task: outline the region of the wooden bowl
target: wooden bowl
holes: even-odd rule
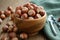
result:
[[[43,28],[46,21],[46,14],[45,12],[44,16],[40,17],[42,18],[30,20],[29,19],[21,20],[22,19],[15,17],[17,16],[13,16],[14,18],[13,22],[16,24],[19,30],[20,31],[28,33],[29,35],[32,34],[34,35],[35,34]]]

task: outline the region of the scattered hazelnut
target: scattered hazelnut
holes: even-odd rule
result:
[[[16,27],[14,27],[13,30],[13,32],[17,32],[18,28]]]
[[[29,10],[28,13],[29,16],[35,16],[35,11],[33,10]]]
[[[27,19],[28,17],[27,13],[25,13],[21,15],[21,19]]]
[[[0,17],[0,25],[2,23],[2,19]]]
[[[14,16],[17,16],[14,14],[11,15],[11,20],[14,20]]]
[[[58,22],[60,22],[60,18],[58,18]]]
[[[6,10],[5,9],[5,14],[6,16],[10,16],[11,12],[12,11]]]
[[[8,32],[12,32],[13,30],[13,26],[9,26],[8,28]]]
[[[28,12],[28,8],[26,7],[22,7],[22,11],[23,13],[27,13]]]
[[[16,14],[15,13],[15,17],[21,18],[20,17],[20,15]],[[14,19],[13,16],[12,18]]]
[[[10,38],[12,38],[16,37],[16,33],[12,32],[10,32],[9,35]]]
[[[5,13],[4,12],[4,11],[0,11],[0,15]]]
[[[10,6],[9,5],[7,9],[10,11],[12,11],[13,8]]]
[[[33,17],[29,17],[30,20],[35,19]]]
[[[8,23],[5,25],[10,26],[10,24]]]
[[[28,37],[29,36],[25,33],[21,33],[20,36],[21,39],[27,39]]]
[[[35,19],[37,18],[41,18],[41,15],[40,14],[36,14]]]
[[[14,11],[16,10],[13,10],[12,9],[11,14],[16,12]]]
[[[5,19],[7,17],[3,14],[2,13],[0,17],[2,18],[0,19]]]
[[[16,27],[16,24],[11,25],[14,27]]]
[[[8,26],[6,25],[3,27],[2,28],[3,32],[7,32],[8,28]]]
[[[17,14],[21,16],[21,10],[17,10],[16,13]]]
[[[12,40],[18,40],[18,38],[16,37],[14,38],[10,39]]]
[[[9,38],[7,33],[3,33],[3,35],[2,33],[0,37],[1,39],[2,40],[9,40]]]

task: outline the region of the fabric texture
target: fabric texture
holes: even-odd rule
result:
[[[49,15],[52,14],[56,19],[56,21],[58,17],[59,19],[60,15],[60,0],[31,0],[31,2],[40,6],[43,6],[46,11],[47,15],[47,19]],[[44,31],[49,39],[52,40],[60,40],[60,32],[55,25],[55,28],[58,34],[55,36],[54,36],[48,23],[46,23],[44,29]]]

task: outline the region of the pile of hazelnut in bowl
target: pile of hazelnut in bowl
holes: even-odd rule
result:
[[[7,23],[3,28],[2,26],[2,31],[0,39],[3,40],[13,40],[26,39],[30,36],[32,36],[38,33],[38,31],[39,31],[43,28],[46,21],[46,13],[43,7],[41,6],[37,6],[36,4],[30,3],[26,3],[26,4],[19,6],[17,6],[15,12],[11,10],[13,9],[10,7],[8,7],[8,10],[3,12],[1,10],[2,15],[3,14],[5,14],[6,17],[9,17],[11,14],[11,21],[13,21],[13,24]],[[3,15],[3,16],[4,19],[4,15]],[[12,15],[12,13],[13,13],[13,14]],[[2,18],[2,17],[1,16],[1,18]]]
[[[25,32],[29,34],[29,35],[33,35],[37,33],[37,32],[43,28],[46,21],[46,13],[43,7],[41,6],[37,6],[36,4],[30,3],[26,3],[26,4],[19,6],[16,7],[15,14],[12,15],[12,18],[15,20],[12,20],[16,25],[18,27],[19,31]]]

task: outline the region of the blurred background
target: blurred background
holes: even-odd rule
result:
[[[5,10],[8,6],[12,6],[14,10],[16,8],[14,7],[21,5],[30,1],[31,0],[0,0],[0,10]]]

